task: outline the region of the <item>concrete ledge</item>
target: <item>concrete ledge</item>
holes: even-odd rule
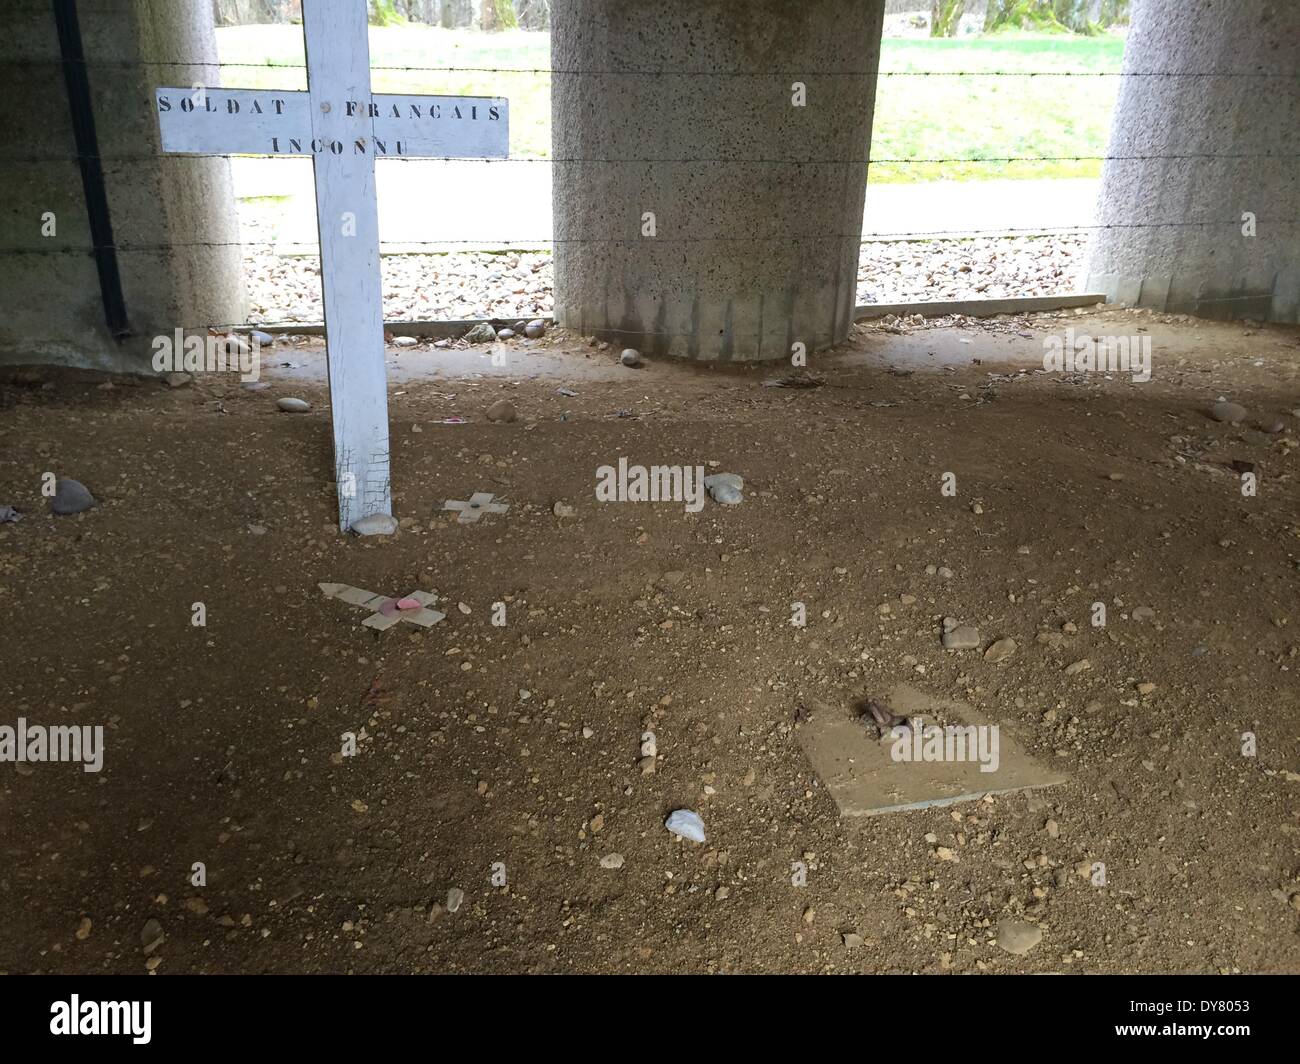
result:
[[[978,317],[1001,314],[1041,312],[1087,306],[1108,302],[1105,293],[1088,293],[1051,296],[941,301],[924,301],[907,303],[858,305],[853,320],[860,321],[890,315],[920,314],[928,318],[956,314]]]
[[[1071,295],[947,301],[924,301],[908,303],[857,305],[853,320],[860,321],[889,315],[918,314],[930,317],[958,314],[977,317],[1001,314],[1039,312],[1093,305],[1107,301],[1105,294],[1071,294]],[[395,336],[418,336],[455,339],[480,322],[487,321],[496,328],[512,327],[521,318],[483,318],[459,320],[384,322],[385,332]],[[237,331],[256,329],[275,335],[324,335],[324,326],[320,322],[264,326],[253,324],[240,327]],[[553,318],[542,316],[541,320],[549,327],[553,325]],[[535,315],[522,320],[538,320]]]

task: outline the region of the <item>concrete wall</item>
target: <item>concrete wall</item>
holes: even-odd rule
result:
[[[48,0],[14,0],[6,10],[6,34],[0,37],[0,93],[11,132],[0,155],[0,248],[70,249],[67,253],[15,255],[0,249],[0,364],[52,362],[114,370],[150,372],[151,337],[177,328],[243,320],[245,309],[238,231],[229,164],[226,159],[161,157],[152,91],[159,84],[218,83],[215,65],[139,66],[169,60],[214,61],[216,53],[209,6],[161,0],[103,0],[78,6],[115,242],[150,246],[198,241],[235,242],[235,247],[118,252],[131,337],[119,344],[107,332],[95,259],[79,250],[92,244],[53,14]],[[57,214],[57,235],[43,238],[40,219],[47,210]],[[47,162],[10,161],[9,156],[55,157]],[[112,161],[119,156],[148,157],[143,161]],[[25,66],[5,65],[9,61],[35,61]]]
[[[1097,222],[1118,228],[1099,231],[1092,244],[1086,290],[1106,292],[1112,300],[1215,318],[1254,318],[1285,322],[1300,321],[1300,77],[1300,4],[1293,0],[1143,0],[1136,6],[1124,60],[1124,71],[1223,72],[1225,76],[1126,77],[1122,80],[1108,155],[1149,157],[1107,161],[1103,174]],[[1242,212],[1253,212],[1258,219],[1255,238],[1242,234]],[[1245,157],[1155,159],[1150,156],[1202,156],[1235,154]]]
[[[788,359],[794,341],[814,350],[844,339],[852,321],[874,93],[879,50],[884,0],[756,0],[743,4],[703,4],[687,0],[556,0],[552,13],[554,197],[556,317],[563,325],[644,351],[703,359]],[[792,83],[806,84],[807,106],[792,107]],[[657,236],[642,236],[643,212],[654,212]]]

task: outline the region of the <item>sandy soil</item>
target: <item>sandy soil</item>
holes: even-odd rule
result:
[[[179,387],[47,370],[9,374],[0,385],[0,500],[27,513],[0,531],[0,723],[105,725],[104,766],[0,763],[0,970],[54,972],[1182,971],[1300,972],[1300,638],[1300,527],[1295,454],[1300,424],[1300,333],[1114,311],[919,328],[861,326],[846,349],[815,360],[819,389],[762,388],[776,370],[654,364],[633,372],[579,338],[556,333],[497,372],[428,350],[393,356],[428,368],[394,383],[391,410],[397,537],[362,541],[336,531],[327,400],[314,347],[292,349],[298,375],[253,392],[222,376]],[[844,705],[902,682],[976,706],[1070,782],[1044,791],[843,824],[797,741],[809,703]],[[596,468],[624,457],[645,464],[711,464],[746,478],[741,506],[596,503]],[[1040,363],[1044,336],[1067,327],[1153,337],[1153,380],[1016,372]],[[363,613],[318,592],[322,580],[393,594],[434,590],[447,619],[429,630],[359,628]],[[1020,645],[1003,665],[939,647],[945,614]],[[44,471],[85,481],[101,504],[75,517],[48,515],[39,492]],[[439,507],[479,489],[504,497],[511,512],[459,526]],[[995,945],[995,924],[1009,916],[1041,926],[1043,940],[1023,957]],[[709,841],[686,844],[663,829],[666,813],[684,805],[703,815]],[[1204,413],[1219,395],[1246,405],[1251,420],[1234,428]],[[483,408],[507,396],[519,411],[515,424],[486,424]],[[290,393],[313,401],[311,414],[278,414],[273,400]],[[1259,494],[1243,498],[1234,460],[1255,466]],[[646,727],[657,733],[655,772],[638,767]],[[146,957],[140,936],[153,919],[167,937]],[[789,625],[791,602],[807,603],[808,627]],[[360,735],[357,756],[340,757],[342,732]],[[1106,628],[1089,624],[1093,601],[1108,604]],[[957,473],[957,497],[940,495],[943,472]],[[807,886],[791,885],[794,861],[808,866]],[[1259,737],[1256,757],[1241,755],[1246,731]],[[451,887],[466,893],[458,912],[445,909]],[[1106,885],[1079,873],[1103,862]]]

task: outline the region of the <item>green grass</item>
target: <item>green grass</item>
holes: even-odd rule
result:
[[[1117,38],[1052,35],[997,36],[971,39],[887,39],[882,50],[881,71],[936,74],[944,76],[881,76],[878,84],[872,146],[872,158],[951,158],[971,161],[941,164],[872,164],[872,182],[1017,178],[1097,177],[1100,162],[981,163],[977,160],[1011,156],[1092,156],[1105,155],[1119,78],[1102,75],[1120,71],[1124,43]],[[978,76],[946,76],[962,72],[1076,72],[1091,75],[1078,77]]]
[[[1097,176],[1098,162],[981,163],[982,159],[1005,156],[1104,155],[1119,79],[1111,76],[1037,77],[946,76],[962,72],[1035,71],[1107,74],[1120,70],[1124,42],[1116,38],[1037,34],[1008,34],[982,38],[944,39],[888,39],[883,42],[881,71],[901,74],[940,74],[945,76],[883,76],[879,79],[872,148],[874,158],[955,158],[957,163],[873,164],[872,182]],[[379,92],[505,96],[511,101],[511,156],[550,157],[550,78],[547,74],[474,71],[390,70],[385,67],[547,68],[550,64],[549,34],[519,31],[491,34],[408,25],[370,29],[373,88]],[[248,63],[252,66],[223,70],[223,84],[234,87],[305,89],[305,71],[273,66],[304,63],[301,29],[297,26],[247,26],[217,30],[221,63]]]

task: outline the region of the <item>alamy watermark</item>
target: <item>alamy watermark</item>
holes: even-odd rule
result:
[[[102,769],[104,748],[103,726],[29,725],[25,718],[20,717],[16,726],[0,725],[0,763],[81,762],[85,772],[96,773]]]
[[[888,734],[892,742],[891,757],[894,762],[979,762],[981,772],[997,772],[1000,760],[999,725],[926,725],[918,716],[903,724],[894,726]]]
[[[1093,337],[1086,334],[1076,334],[1073,327],[1067,327],[1064,336],[1052,335],[1044,338],[1043,368],[1050,372],[1088,373],[1092,372],[1115,373],[1131,373],[1133,383],[1145,383],[1151,379],[1152,348],[1150,335]]]
[[[242,382],[256,382],[260,376],[261,345],[255,337],[217,336],[209,334],[191,333],[187,336],[183,328],[177,327],[172,335],[161,334],[154,337],[152,365],[155,372],[162,374],[177,372],[196,373],[216,373],[238,370]]]
[[[697,513],[703,508],[705,495],[704,466],[658,465],[647,466],[629,464],[626,457],[619,457],[617,466],[603,465],[596,470],[597,481],[595,491],[596,499],[601,502],[684,502],[686,512]]]

